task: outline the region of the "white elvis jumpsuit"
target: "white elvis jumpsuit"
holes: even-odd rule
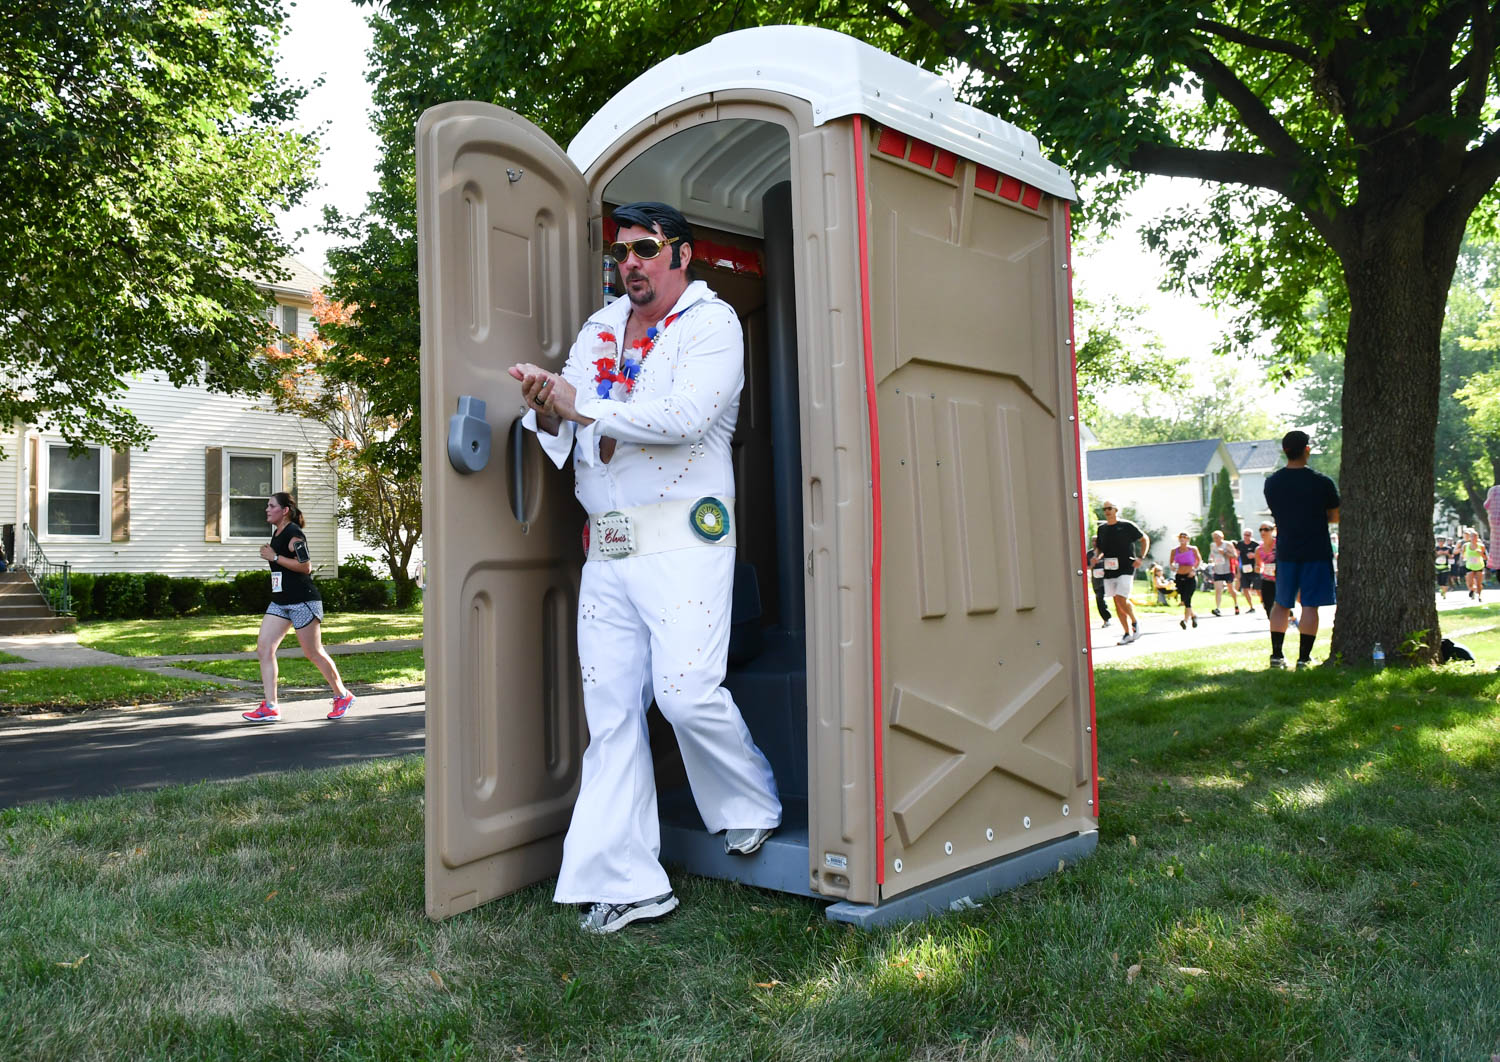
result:
[[[729,692],[721,684],[726,671],[735,549],[691,540],[681,548],[613,559],[589,557],[581,577],[577,636],[590,741],[583,759],[581,788],[568,831],[554,901],[561,903],[630,903],[659,896],[671,888],[660,860],[659,820],[646,717],[652,697],[675,731],[698,810],[709,832],[779,826],[782,810],[769,762],[754,743]],[[577,499],[591,515],[665,503],[683,503],[683,513],[701,498],[718,498],[732,514],[735,490],[730,450],[743,378],[743,337],[736,313],[700,280],[691,283],[663,323],[631,389],[600,375],[616,364],[632,303],[623,297],[597,312],[581,327],[562,374],[578,390],[577,410],[594,423],[563,422],[556,436],[538,431],[539,442],[558,467],[573,450]],[[616,450],[607,464],[599,453],[603,435],[616,439]],[[536,432],[534,410],[522,422]]]

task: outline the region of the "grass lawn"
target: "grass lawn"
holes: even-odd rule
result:
[[[387,652],[355,653],[334,656],[335,661],[346,683],[382,686],[416,686],[425,683],[425,670],[422,649]],[[309,660],[298,658],[278,660],[280,685],[284,687],[309,686],[322,687],[326,682]],[[233,660],[184,664],[193,670],[211,674],[256,681],[260,678],[258,660]]]
[[[153,620],[104,621],[86,623],[77,627],[78,641],[86,647],[128,656],[150,656],[254,651],[262,615],[230,615]],[[422,637],[423,612],[329,613],[323,623],[322,641],[328,644]],[[283,645],[295,644],[291,632]]]
[[[18,711],[33,711],[51,708],[68,709],[156,703],[174,700],[227,687],[208,678],[201,681],[161,675],[148,671],[116,666],[54,667],[0,672],[0,715]]]
[[[1266,671],[1260,644],[1122,662],[1097,674],[1103,810],[1099,851],[1072,870],[940,920],[869,934],[826,923],[816,902],[678,875],[682,909],[663,923],[605,938],[584,938],[542,885],[434,926],[423,917],[422,761],[416,758],[258,780],[0,811],[0,1057],[9,1058],[840,1059],[1457,1059],[1482,1062],[1500,1049],[1500,675],[1470,667],[1418,672]]]
[[[0,651],[0,664],[6,664],[24,662],[25,658],[20,656]]]

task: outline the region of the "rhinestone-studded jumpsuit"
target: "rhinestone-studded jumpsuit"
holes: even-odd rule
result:
[[[723,680],[729,643],[734,548],[705,544],[653,554],[586,561],[581,581],[577,634],[590,743],[584,755],[580,793],[573,812],[554,898],[559,903],[633,902],[661,895],[671,888],[660,860],[659,821],[645,714],[653,698],[676,734],[698,810],[709,831],[779,826],[781,807],[770,765],[754,743]],[[735,312],[701,281],[692,282],[674,307],[630,388],[601,376],[618,357],[632,303],[623,297],[595,313],[581,328],[562,374],[578,390],[577,409],[594,423],[563,422],[556,436],[538,431],[539,443],[558,466],[573,452],[576,496],[587,512],[597,514],[663,502],[718,498],[732,511],[735,489],[730,450],[743,378],[743,335]],[[617,440],[610,462],[601,460],[600,439]],[[522,423],[536,432],[536,414],[529,412]]]

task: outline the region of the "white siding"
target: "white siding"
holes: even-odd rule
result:
[[[1241,488],[1241,495],[1236,504],[1236,510],[1242,526],[1257,529],[1262,519],[1271,515],[1264,499],[1264,484],[1268,472],[1242,472],[1240,476]]]
[[[25,436],[24,428],[18,421],[0,442],[6,452],[0,462],[0,525],[15,524],[18,537],[23,533],[20,526],[24,521],[25,485],[19,478]]]
[[[337,561],[336,483],[321,458],[329,437],[325,428],[299,418],[270,412],[267,400],[214,394],[201,387],[176,388],[163,377],[155,374],[131,383],[124,399],[129,408],[156,434],[148,446],[130,451],[129,542],[110,542],[107,518],[100,541],[38,539],[50,560],[72,562],[76,570],[87,572],[125,571],[214,578],[245,570],[266,570],[257,548],[266,538],[204,542],[205,448],[216,447],[274,453],[293,450],[297,455],[297,502],[302,509],[316,575],[332,575]],[[17,488],[7,489],[7,476],[15,476],[22,451],[0,462],[0,504],[15,509],[28,481],[23,475]],[[278,489],[283,489],[279,459],[273,462]],[[227,505],[220,525],[228,538]]]

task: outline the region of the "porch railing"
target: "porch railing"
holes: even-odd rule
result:
[[[53,611],[59,614],[71,614],[73,610],[70,580],[71,562],[53,562],[48,559],[37,540],[30,525],[26,523],[24,553],[18,565],[29,575],[39,591],[48,601]]]

